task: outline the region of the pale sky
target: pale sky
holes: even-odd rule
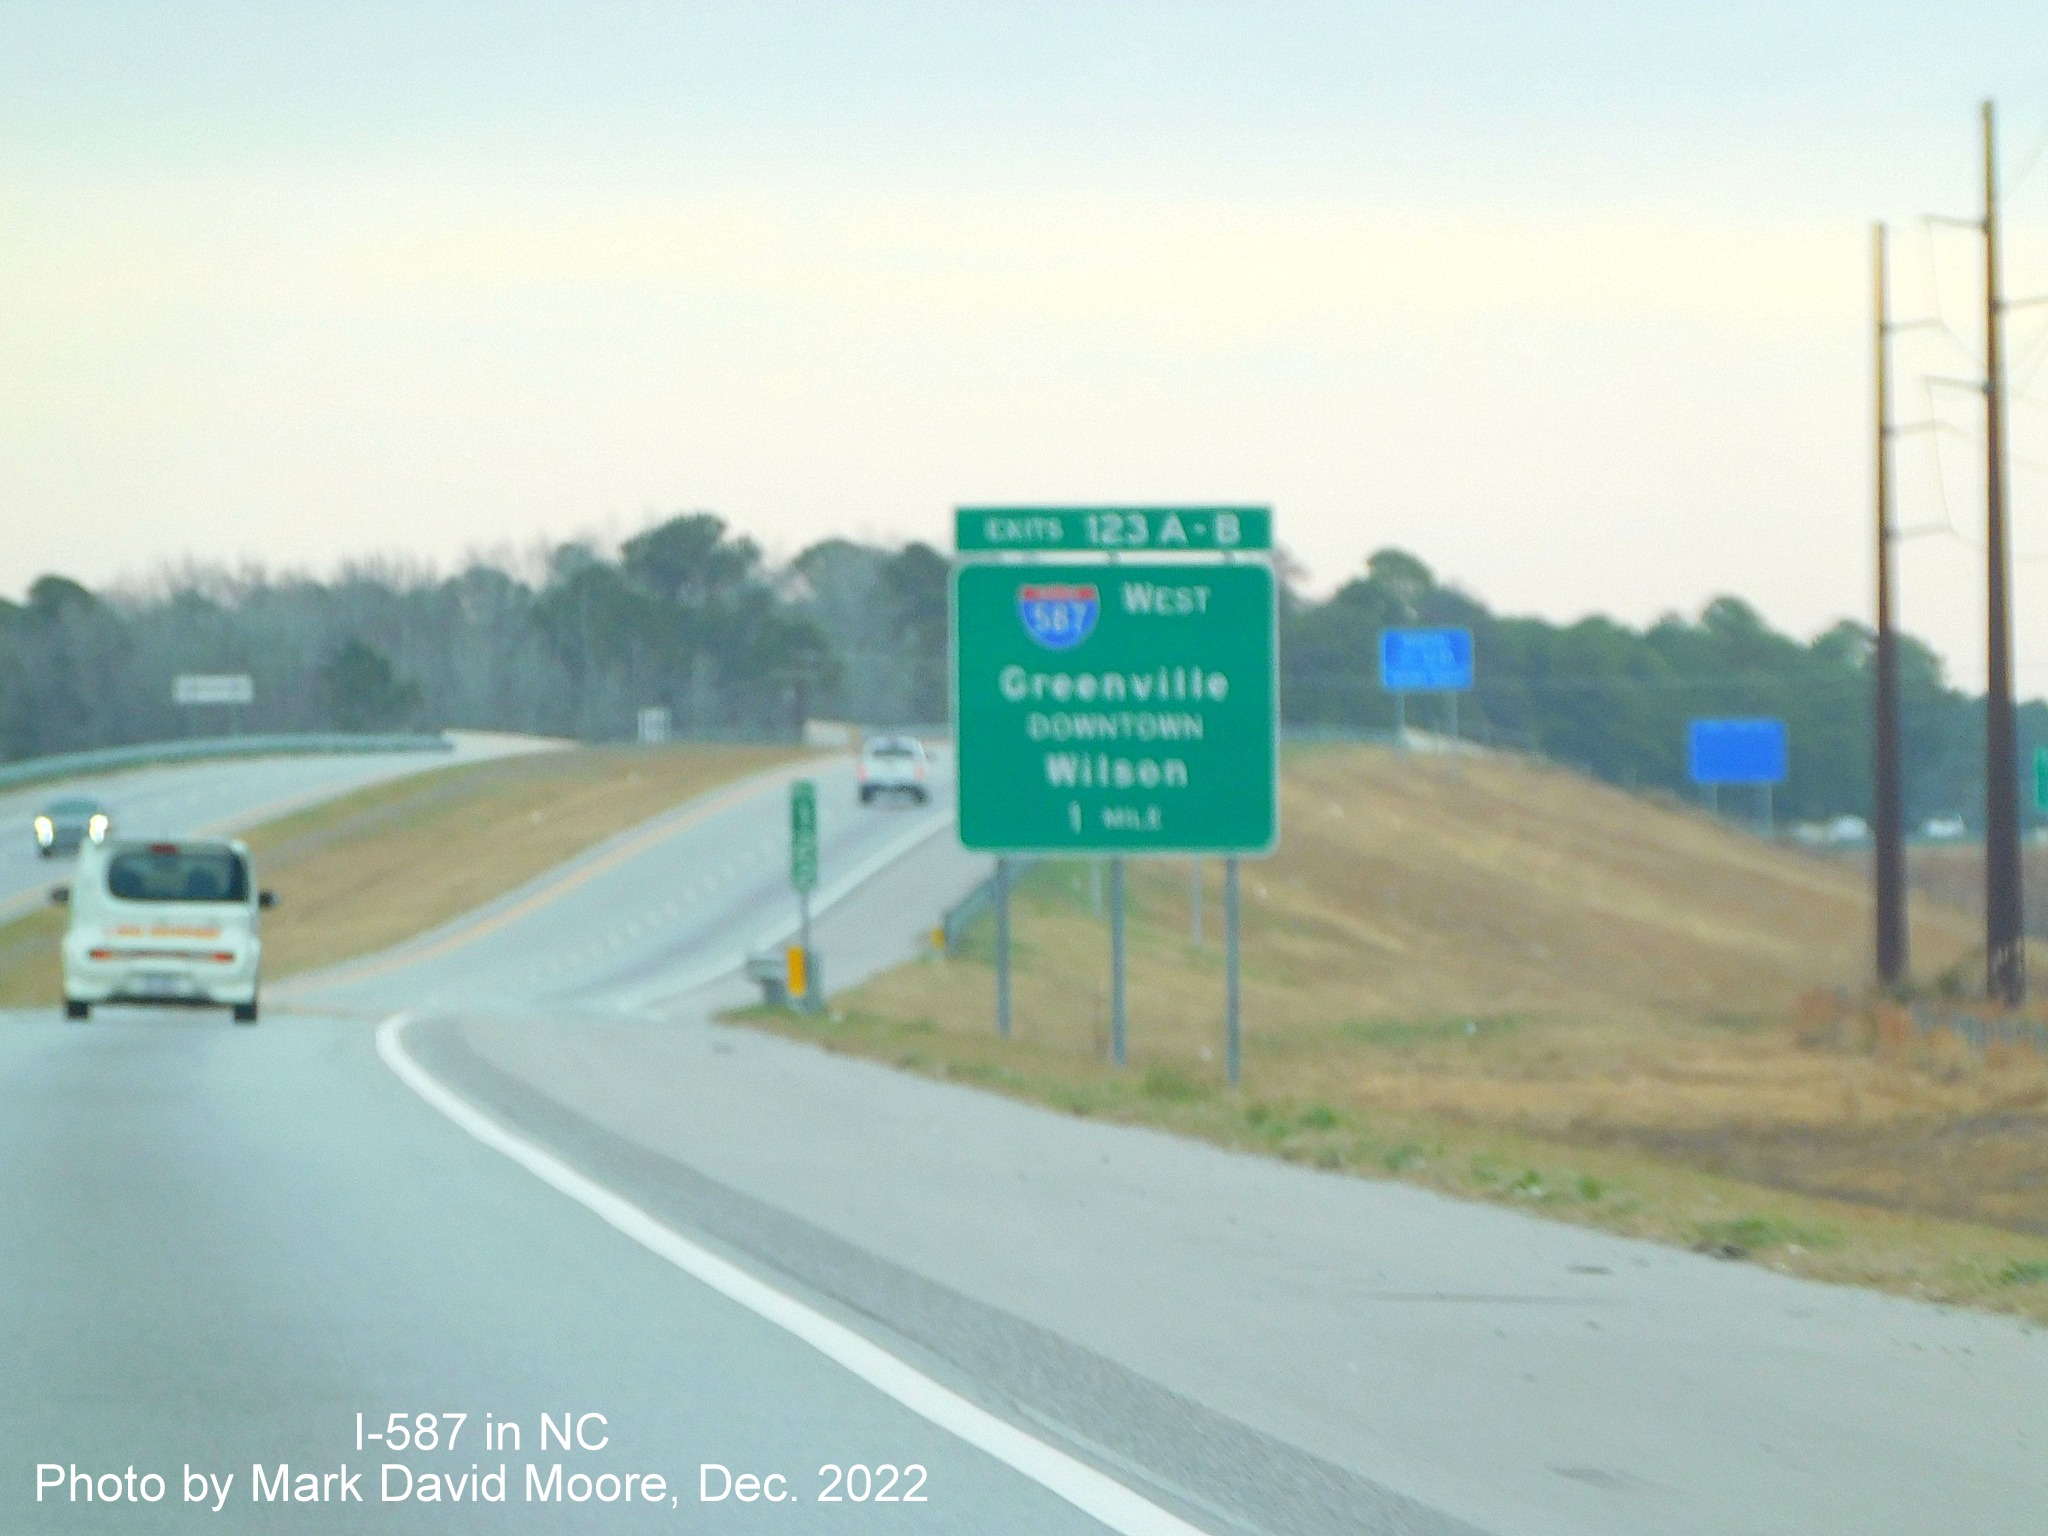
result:
[[[1728,590],[1803,635],[1869,610],[1869,221],[1896,223],[1901,316],[1943,311],[1961,339],[1914,332],[1897,377],[1902,420],[1927,415],[1922,373],[1969,374],[1981,330],[1979,246],[1966,231],[1926,232],[1919,214],[1978,212],[1977,101],[2001,100],[2012,295],[2048,294],[2048,163],[2028,164],[2048,133],[2048,6],[1865,3],[1005,4],[5,4],[0,4],[0,592],[54,569],[100,584],[185,558],[325,570],[349,555],[401,554],[432,562],[709,507],[784,556],[826,533],[946,541],[958,502],[1263,501],[1320,590],[1399,543],[1503,609],[1644,620]],[[1907,440],[1900,461],[1901,521],[1963,528],[1906,546],[1905,617],[1979,687],[1980,404],[1951,390],[1936,397],[1951,429]],[[2020,677],[2048,692],[2048,368],[2048,305],[2012,314]]]

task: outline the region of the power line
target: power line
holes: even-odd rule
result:
[[[2048,326],[2042,326],[2013,371],[2023,375],[2010,387],[2014,392],[2023,391],[2039,371],[2043,362],[2048,360]]]
[[[2009,199],[2040,161],[2044,151],[2048,151],[2048,130],[2044,130],[2041,136],[2027,156],[2017,174],[2012,177],[2005,187],[2005,194]]]
[[[1983,436],[1954,423],[1936,420],[1916,425],[1942,433],[1946,433],[1967,443],[1980,450],[1984,450],[1986,446]],[[2009,463],[2018,464],[2037,471],[2048,472],[2048,460],[2008,452],[2006,456]],[[2048,410],[2048,403],[2029,400],[2038,408]]]

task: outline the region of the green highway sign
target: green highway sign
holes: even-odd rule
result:
[[[815,889],[818,879],[818,824],[815,783],[808,778],[792,781],[790,789],[790,877],[793,887],[801,893]]]
[[[1017,553],[1060,554],[1099,552],[1139,554],[1267,552],[1271,550],[1271,513],[1267,507],[961,508],[956,513],[956,548],[961,555]]]
[[[2037,811],[2048,812],[2048,747],[2037,746],[2033,757],[2034,779],[2034,803]]]
[[[1099,854],[1262,854],[1278,841],[1275,577],[1266,562],[1212,563],[963,563],[953,576],[954,692],[960,838],[967,848],[996,853]]]

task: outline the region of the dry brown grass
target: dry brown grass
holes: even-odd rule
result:
[[[751,772],[791,759],[790,748],[680,745],[660,748],[592,748],[541,753],[429,772],[365,790],[256,828],[247,836],[263,884],[280,892],[280,906],[264,918],[265,976],[275,979],[380,950],[473,909],[617,833]],[[63,914],[46,910],[0,929],[0,1006],[52,1005],[62,995],[55,954]]]
[[[53,1005],[62,996],[57,947],[65,927],[65,916],[60,910],[40,909],[0,927],[0,1006],[9,1008]]]
[[[1467,763],[1461,773],[1370,749],[1325,748],[1290,755],[1284,770],[1282,850],[1272,859],[1243,865],[1245,1009],[1265,1070],[1323,1075],[1334,1069],[1408,1080],[1470,1079],[1450,1095],[1460,1105],[1480,1095],[1502,1112],[1519,1103],[1546,1130],[1572,1124],[1625,1090],[1633,1110],[1716,1121],[1767,1098],[1767,1117],[1834,1101],[1809,1053],[1761,1044],[1753,1026],[1786,1018],[1795,998],[1816,987],[1859,987],[1868,967],[1868,894],[1852,871],[1732,833],[1702,816],[1649,803],[1559,770],[1503,758]],[[1135,1049],[1150,1059],[1188,1060],[1213,1043],[1220,1006],[1219,870],[1206,870],[1211,944],[1198,953],[1186,941],[1185,864],[1133,865],[1131,1026]],[[1090,1051],[1106,1026],[1106,971],[1100,927],[1077,908],[1077,872],[1060,900],[1042,900],[1018,929],[1028,961],[1018,972],[1018,1026],[1049,1042]],[[1967,952],[1975,937],[1967,919],[1923,904],[1913,914],[1917,950],[1941,964]],[[919,993],[946,982],[914,969],[877,980],[867,997],[927,1013]],[[1470,1022],[1488,1049],[1474,1053],[1463,1031]],[[1400,1090],[1436,1096],[1436,1087],[1412,1083]]]
[[[1981,918],[1984,905],[1984,858],[1982,844],[1917,845],[1909,850],[1907,863],[1910,885],[1936,902]],[[2048,846],[2029,844],[2022,849],[2022,868],[2024,909],[2028,933],[2038,938],[2048,938]],[[1861,853],[1857,861],[1867,861],[1868,853]]]
[[[1761,1251],[1811,1272],[2048,1312],[2048,1247],[2015,1233],[2048,1233],[2048,1067],[2030,1051],[1976,1058],[1944,1035],[1879,1049],[1833,997],[1856,994],[1868,972],[1869,900],[1857,870],[1733,833],[1703,816],[1626,795],[1562,771],[1503,758],[1448,766],[1355,747],[1292,753],[1283,770],[1284,846],[1272,860],[1244,865],[1245,1092],[1220,1094],[1219,880],[1209,872],[1210,945],[1188,943],[1185,863],[1132,867],[1129,1074],[1104,1068],[1108,1028],[1106,944],[1079,866],[1042,866],[1024,881],[1016,917],[1015,1042],[990,1040],[990,980],[984,955],[911,965],[878,978],[844,1000],[834,1042],[1072,1106],[1099,1093],[1101,1112],[1180,1120],[1200,1133],[1259,1146],[1271,1138],[1243,1118],[1260,1107],[1299,1134],[1307,1111],[1331,1120],[1307,1129],[1317,1157],[1499,1198],[1565,1200],[1563,1214],[1649,1235]],[[1964,959],[1977,939],[1968,917],[1924,903],[1913,911],[1916,956],[1936,969]],[[1608,1195],[1571,1199],[1582,1178]],[[1946,1227],[1940,1216],[2008,1228]]]

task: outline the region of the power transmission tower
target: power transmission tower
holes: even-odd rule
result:
[[[1887,230],[1881,222],[1873,228],[1873,268],[1875,299],[1875,446],[1876,628],[1873,715],[1873,811],[1876,969],[1880,985],[1891,991],[1903,986],[1909,971],[1909,941],[1906,910],[1903,809],[1900,767],[1900,717],[1897,644],[1894,624],[1892,555],[1894,537],[1890,464],[1893,431],[1890,419],[1890,340],[1892,328],[1888,309]]]
[[[1994,108],[1988,100],[1982,106],[1986,296],[1985,382],[1987,467],[1987,651],[1985,867],[1986,891],[1986,986],[1989,999],[2015,1007],[2024,1000],[2026,985],[2018,795],[2017,736],[2012,681],[2002,328],[2004,304],[2001,288]]]

